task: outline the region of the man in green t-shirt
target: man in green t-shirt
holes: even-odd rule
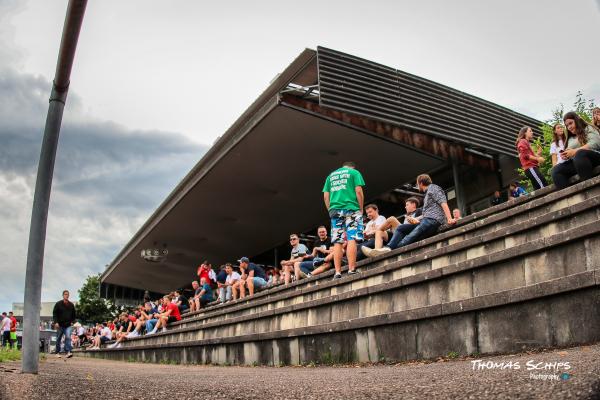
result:
[[[323,190],[325,206],[328,210],[331,220],[331,242],[333,246],[335,272],[334,279],[341,279],[341,268],[343,253],[344,233],[346,233],[347,244],[346,253],[349,269],[347,274],[356,274],[357,241],[363,241],[363,217],[364,195],[362,188],[365,184],[362,175],[355,168],[355,164],[351,162],[345,162],[342,167],[330,173],[325,182]]]

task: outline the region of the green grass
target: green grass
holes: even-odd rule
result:
[[[15,349],[0,348],[0,362],[21,360],[21,353],[19,350]]]

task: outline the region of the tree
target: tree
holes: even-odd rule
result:
[[[552,169],[552,165],[550,153],[550,149],[553,138],[552,127],[557,123],[563,123],[564,107],[562,103],[552,111],[552,118],[548,119],[539,127],[543,134],[534,140],[532,144],[534,151],[538,148],[538,146],[542,148],[542,156],[546,161],[539,167],[540,171],[544,176],[549,184],[553,183],[551,173]],[[581,117],[589,123],[592,117],[592,110],[595,106],[593,99],[586,99],[581,91],[578,91],[572,109]],[[530,192],[533,191],[532,184],[525,174],[523,169],[520,167],[518,171],[521,178],[521,183],[526,184],[526,190]],[[568,134],[565,127],[565,135]]]
[[[100,298],[100,274],[88,276],[83,285],[79,291],[79,300],[77,308],[77,315],[80,320],[85,323],[92,323],[106,321],[112,319],[116,312],[116,308],[111,301]]]

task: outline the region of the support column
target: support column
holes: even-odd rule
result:
[[[460,165],[457,160],[452,160],[452,165],[454,185],[455,193],[457,201],[457,207],[460,211],[462,216],[466,216],[466,208],[464,192],[460,174]]]

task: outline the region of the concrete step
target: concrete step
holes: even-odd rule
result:
[[[157,361],[167,358],[189,363],[260,364],[275,365],[317,361],[326,362],[377,361],[382,358],[399,360],[434,357],[454,351],[460,354],[518,351],[524,348],[581,343],[600,340],[600,317],[596,311],[600,303],[600,217],[600,180],[596,178],[561,191],[536,195],[526,201],[518,199],[512,208],[502,204],[492,213],[473,217],[452,230],[364,263],[360,274],[334,282],[325,278],[301,281],[286,288],[274,288],[241,301],[216,307],[189,317],[174,325],[168,332],[126,341],[121,349],[93,351],[85,354],[106,358]],[[545,308],[559,309],[560,319]]]
[[[290,304],[270,304],[263,309],[256,307],[240,313],[223,315],[224,318],[204,319],[183,324],[164,333],[134,339],[127,342],[126,346],[132,346],[193,340],[222,338],[306,328],[314,326],[397,312],[408,312],[424,307],[462,301],[493,294],[505,290],[511,290],[591,271],[600,266],[600,225],[595,221],[546,237],[536,239],[511,248],[500,250],[468,260],[455,262],[436,268],[423,269],[410,274],[395,277],[388,275],[390,279],[367,285],[366,281],[373,280],[373,276],[352,276],[343,286],[336,286],[334,282],[329,282],[329,289],[338,289],[334,292],[320,289],[322,296],[298,297]],[[571,254],[569,262],[561,254]],[[376,269],[369,271],[369,275],[375,275]]]
[[[553,187],[548,187],[535,192],[530,195],[481,211],[465,218],[455,228],[446,230],[435,236],[374,259],[364,260],[358,263],[362,271],[378,267],[381,259],[385,263],[390,263],[400,259],[417,255],[421,255],[430,250],[438,249],[470,239],[477,237],[486,237],[486,242],[493,232],[509,232],[520,223],[546,214],[550,211],[559,210],[579,203],[591,197],[600,195],[600,176],[591,180],[585,181],[560,191],[552,191]],[[199,312],[186,314],[182,319],[195,318],[202,316],[208,316],[215,312],[266,297],[279,296],[282,292],[293,291],[300,291],[331,279],[333,271],[328,272],[312,278],[298,281],[286,286],[280,285],[258,293],[251,297],[222,305],[214,305]],[[515,244],[525,239],[521,237],[516,240]],[[469,247],[472,242],[462,244]],[[522,224],[521,228],[526,228],[526,224]],[[507,247],[512,245],[509,240]]]
[[[440,269],[454,263],[463,262],[475,259],[486,260],[485,256],[502,250],[510,258],[510,249],[518,245],[526,249],[527,243],[553,233],[562,232],[568,229],[579,227],[587,221],[598,219],[598,207],[600,203],[600,195],[561,210],[551,211],[532,220],[525,221],[478,237],[474,237],[440,248],[436,248],[422,253],[393,260],[382,258],[374,260],[370,268],[355,276],[346,278],[339,282],[315,280],[315,284],[305,287],[301,290],[280,291],[277,296],[265,296],[231,306],[219,308],[172,325],[178,328],[188,328],[258,312],[276,309],[347,292],[356,289],[366,288],[377,284],[409,277],[422,272]]]

